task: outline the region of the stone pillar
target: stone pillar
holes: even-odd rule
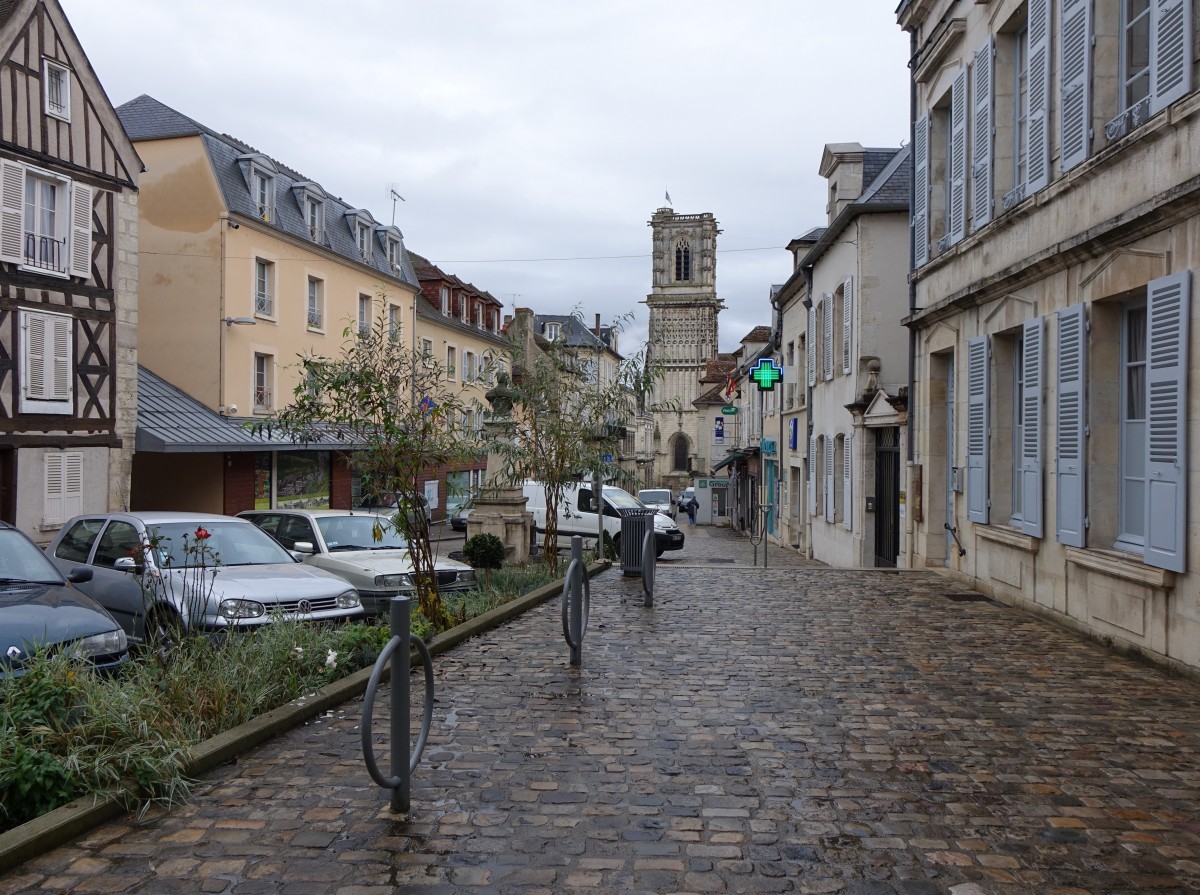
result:
[[[482,533],[493,534],[505,544],[506,562],[517,564],[528,562],[533,529],[533,517],[525,508],[527,501],[520,483],[512,483],[505,474],[503,451],[494,448],[489,453],[484,485],[476,498],[467,521],[467,538]],[[492,416],[484,425],[486,439],[490,444],[503,446],[511,443],[514,424],[511,415],[513,393],[508,387],[508,376],[501,372],[497,378],[497,386],[484,395],[492,406]]]

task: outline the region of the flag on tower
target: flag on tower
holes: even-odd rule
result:
[[[665,194],[665,201],[667,205],[673,205],[671,198],[668,190]]]

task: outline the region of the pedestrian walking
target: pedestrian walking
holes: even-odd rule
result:
[[[696,513],[699,506],[698,502],[694,496],[688,498],[685,504],[685,508],[688,515],[690,525],[695,525]]]

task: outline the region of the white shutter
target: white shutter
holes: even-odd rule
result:
[[[964,65],[952,81],[949,159],[949,188],[948,205],[949,215],[948,228],[951,244],[956,243],[964,237],[966,224],[967,137],[968,101],[967,69]]]
[[[63,486],[63,515],[64,521],[83,512],[83,454],[79,452],[69,452],[64,455]]]
[[[968,401],[967,436],[967,501],[968,519],[973,522],[985,524],[989,522],[989,359],[988,336],[968,340],[967,366]]]
[[[852,481],[852,470],[853,466],[852,457],[852,434],[847,434],[843,441],[843,480],[842,484],[843,494],[843,524],[846,529],[852,530],[853,526]]]
[[[973,164],[971,172],[973,220],[971,229],[978,230],[992,220],[993,199],[992,150],[994,136],[994,92],[993,61],[995,57],[995,41],[990,38],[974,55],[972,78],[972,148]]]
[[[92,236],[92,191],[90,187],[75,182],[71,189],[70,246],[70,275],[88,279],[91,275]]]
[[[833,303],[831,294],[825,293],[822,299],[823,332],[822,347],[823,379],[830,380],[833,376]]]
[[[72,336],[73,318],[61,315],[55,315],[49,318],[51,342],[49,346],[53,352],[52,365],[48,365],[48,370],[52,376],[48,398],[57,401],[66,401],[71,398],[72,352]]]
[[[1027,29],[1029,45],[1028,99],[1029,109],[1027,140],[1027,195],[1043,188],[1049,183],[1050,155],[1050,119],[1049,115],[1050,95],[1050,0],[1029,0]]]
[[[812,516],[816,515],[817,508],[816,499],[816,440],[815,436],[810,434],[808,441],[808,478],[807,483],[808,497],[807,501],[808,505],[808,514]]]
[[[1149,282],[1147,289],[1147,462],[1145,560],[1147,564],[1177,572],[1185,571],[1186,552],[1187,426],[1188,414],[1187,391],[1187,346],[1189,327],[1190,271],[1183,272]]]
[[[1156,113],[1190,91],[1192,44],[1191,24],[1192,18],[1190,0],[1152,0],[1150,50],[1150,92],[1151,114]]]
[[[64,501],[65,480],[64,465],[64,454],[60,452],[47,452],[44,456],[44,479],[43,522],[51,525],[60,524],[66,520]]]
[[[1023,429],[1020,456],[1022,532],[1038,538],[1043,537],[1043,472],[1042,467],[1044,360],[1044,317],[1025,322],[1023,329],[1022,388],[1021,400]]]
[[[914,127],[913,180],[914,185],[912,223],[914,267],[919,267],[927,262],[929,257],[929,193],[930,189],[929,168],[929,148],[930,122],[929,115],[919,118]]]
[[[1086,543],[1086,378],[1087,336],[1086,305],[1080,304],[1063,310],[1057,313],[1056,372],[1057,385],[1056,450],[1056,537],[1059,543],[1082,548]]]
[[[48,371],[52,369],[53,349],[48,338],[48,318],[44,315],[28,313],[23,315],[25,328],[24,396],[29,399],[44,400],[49,398],[48,380],[52,380],[53,374]]]
[[[1064,173],[1087,159],[1089,153],[1090,127],[1091,29],[1091,0],[1061,0],[1060,33],[1060,137],[1061,168]]]
[[[808,376],[808,384],[810,388],[816,385],[817,330],[816,325],[816,304],[811,302],[808,312],[808,330],[806,344]]]
[[[0,261],[11,263],[22,263],[24,259],[23,242],[23,216],[25,173],[22,165],[6,160],[0,160]]]
[[[835,521],[834,478],[834,452],[835,438],[830,434],[825,436],[825,449],[824,454],[825,466],[824,513],[826,521],[831,522]]]
[[[842,319],[843,323],[841,336],[842,342],[842,371],[847,374],[851,372],[852,323],[854,310],[853,289],[853,277],[848,277],[843,284]]]

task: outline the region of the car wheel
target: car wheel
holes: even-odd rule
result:
[[[146,630],[147,645],[152,649],[169,653],[182,641],[184,634],[183,624],[178,612],[168,606],[155,606],[149,613],[147,617]]]
[[[665,551],[664,549],[657,549],[656,552],[656,558],[661,558]]]

